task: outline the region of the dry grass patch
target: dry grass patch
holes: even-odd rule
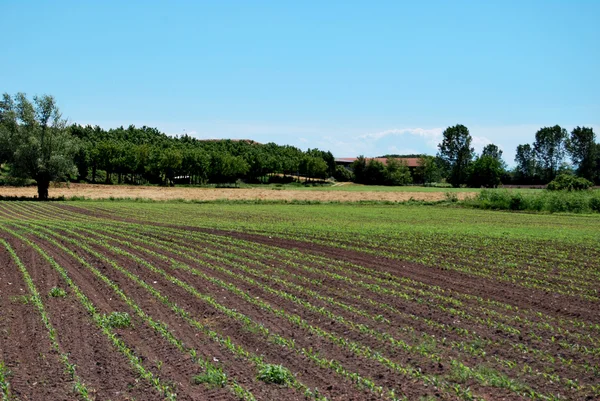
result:
[[[50,188],[50,196],[70,198],[74,196],[94,199],[121,198],[144,198],[158,200],[168,200],[179,199],[209,201],[214,200],[253,200],[257,199],[271,200],[332,201],[348,202],[365,201],[407,201],[411,199],[433,201],[442,200],[446,197],[444,192],[381,192],[369,191],[367,186],[365,191],[342,192],[338,191],[280,190],[257,188],[242,188],[238,189],[222,188],[191,188],[169,187],[139,186],[113,186],[93,184],[72,184],[68,187],[58,187]],[[19,196],[32,197],[37,195],[37,187],[0,187],[0,196]],[[475,195],[477,192],[462,192],[453,194],[459,199]]]

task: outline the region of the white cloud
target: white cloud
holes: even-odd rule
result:
[[[378,132],[361,135],[359,138],[364,139],[378,140],[388,136],[397,136],[410,135],[425,138],[427,143],[430,147],[435,148],[442,138],[443,128],[434,128],[430,129],[418,128],[394,128]]]
[[[472,145],[476,152],[480,153],[486,145],[493,143],[491,140],[486,137],[472,136]],[[500,150],[501,149],[503,147],[499,146]]]
[[[417,150],[413,148],[406,148],[402,147],[400,148],[396,146],[390,146],[385,153],[390,154],[408,155],[409,154],[419,154],[423,152]]]

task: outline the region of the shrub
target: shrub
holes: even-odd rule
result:
[[[538,191],[534,193],[529,193],[513,192],[506,190],[482,190],[475,199],[471,199],[460,202],[460,204],[472,207],[483,209],[548,212],[553,213],[560,212],[581,213],[600,212],[600,192],[596,191]]]
[[[573,176],[569,174],[561,174],[548,184],[547,189],[553,191],[561,190],[572,191],[586,190],[592,187],[593,183],[588,180],[584,178],[578,177]]]
[[[66,297],[67,293],[64,289],[56,287],[54,287],[50,290],[49,295],[51,297]]]
[[[131,327],[131,319],[129,314],[125,312],[114,312],[110,314],[103,316],[104,322],[109,326],[113,328],[126,328]]]
[[[209,364],[208,363],[206,372],[195,376],[193,379],[195,384],[207,384],[211,388],[224,387],[227,382],[227,378],[226,374],[222,370],[222,369]]]
[[[525,199],[522,194],[517,192],[518,193],[513,193],[510,198],[509,207],[510,210],[525,210],[527,207],[525,200]]]
[[[293,377],[290,371],[281,365],[266,364],[259,370],[258,379],[266,383],[284,384],[290,381]]]
[[[591,210],[596,212],[600,212],[600,196],[595,196],[591,198],[590,197],[589,206]]]
[[[453,203],[458,201],[458,197],[457,197],[456,193],[447,192],[446,191],[445,196],[446,201],[453,202]]]
[[[337,181],[342,182],[350,182],[354,180],[354,175],[351,170],[348,169],[342,166],[337,165],[333,178]]]

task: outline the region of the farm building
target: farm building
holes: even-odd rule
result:
[[[419,158],[413,157],[415,158],[402,157],[400,158],[393,158],[403,162],[406,164],[412,174],[419,165]],[[359,158],[353,157],[355,158],[335,158],[336,165],[345,166],[343,167],[349,168],[352,163]],[[385,165],[387,164],[387,158],[365,158],[367,164],[371,160],[375,160],[380,162]]]

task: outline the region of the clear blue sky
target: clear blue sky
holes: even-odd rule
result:
[[[477,149],[489,141],[503,147],[506,161],[512,164],[516,144],[532,142],[537,128],[557,123],[569,129],[577,125],[593,126],[598,135],[600,126],[600,1],[280,1],[22,1],[0,0],[0,24],[3,34],[0,68],[0,92],[55,95],[65,116],[73,122],[111,127],[130,124],[155,126],[169,134],[189,133],[201,138],[243,138],[331,150],[336,156],[375,155],[393,152],[422,152],[434,154],[443,128],[461,122],[469,127]]]

